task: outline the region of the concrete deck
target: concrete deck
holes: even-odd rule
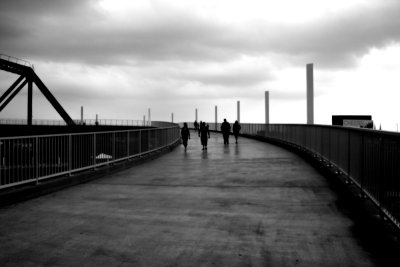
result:
[[[88,183],[0,209],[0,266],[375,266],[381,264],[380,260],[354,233],[354,221],[337,207],[338,195],[332,191],[326,179],[317,172],[301,158],[281,148],[253,140],[241,138],[238,145],[224,146],[220,134],[212,134],[207,152],[202,152],[199,138],[192,132],[187,153],[181,146],[170,153],[155,160]]]

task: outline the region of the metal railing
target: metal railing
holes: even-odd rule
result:
[[[151,126],[151,123],[149,121],[137,120],[127,120],[105,119],[100,119],[96,121],[95,119],[87,119],[83,120],[74,120],[76,125],[91,125],[114,126]],[[65,121],[61,120],[52,120],[36,119],[32,119],[32,125],[42,125],[59,126],[63,126],[67,125]],[[8,119],[4,118],[0,120],[0,125],[27,125],[27,119]]]
[[[180,139],[179,125],[169,123],[160,128],[154,128],[135,130],[84,133],[74,134],[44,135],[24,137],[8,137],[0,138],[0,189],[18,185],[25,183],[35,182],[37,183],[41,180],[58,176],[67,175],[88,169],[93,169],[105,165],[114,163],[136,157],[159,150],[172,145]]]
[[[351,182],[358,186],[364,196],[368,196],[386,217],[400,228],[400,133],[355,128],[318,125],[274,124],[250,124],[242,123],[241,128],[241,135],[263,138],[285,143],[306,151],[310,153],[328,166],[334,168]],[[220,131],[221,123],[208,123],[210,130]],[[189,127],[193,129],[193,123],[188,123]]]

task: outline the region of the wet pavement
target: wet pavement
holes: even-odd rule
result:
[[[224,145],[221,134],[212,133],[207,152],[202,151],[199,138],[193,132],[187,152],[182,146],[157,159],[94,181],[0,209],[0,266],[373,266],[378,265],[374,257],[353,234],[354,221],[340,211],[336,205],[338,196],[331,190],[326,179],[300,157],[279,147],[241,137],[238,144]]]

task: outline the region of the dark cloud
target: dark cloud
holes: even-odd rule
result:
[[[397,16],[400,14],[400,2],[396,1],[386,2],[375,8],[361,8],[349,13],[345,13],[339,16],[329,17],[321,21],[295,27],[285,27],[271,39],[273,43],[271,47],[279,48],[280,51],[302,62],[317,62],[319,67],[344,67],[354,65],[358,57],[368,52],[369,49],[376,47],[383,47],[393,42],[400,42],[400,21]]]
[[[399,42],[400,38],[400,1],[391,1],[374,8],[366,8],[336,16],[328,17],[319,21],[295,25],[269,24],[264,23],[249,24],[238,27],[201,17],[186,11],[169,8],[164,10],[156,7],[157,17],[144,13],[141,17],[131,19],[125,24],[120,24],[110,20],[95,7],[96,1],[49,1],[7,0],[0,3],[0,42],[2,52],[21,57],[40,58],[41,60],[79,62],[103,65],[141,63],[156,61],[213,61],[220,62],[231,61],[243,55],[256,56],[274,54],[289,62],[303,65],[308,62],[315,62],[321,67],[338,67],[351,66],[358,56],[362,55],[372,47],[380,47],[390,42]],[[224,80],[226,77],[209,77],[199,77],[200,81],[208,79],[212,83],[214,78]]]
[[[93,0],[70,0],[66,1],[62,0],[37,0],[33,1],[29,0],[2,0],[0,4],[2,14],[8,14],[13,16],[24,20],[36,17],[37,18],[42,18],[48,16],[52,16],[71,17],[71,15],[77,15],[86,14],[97,1]]]

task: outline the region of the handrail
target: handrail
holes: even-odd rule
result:
[[[146,154],[168,147],[176,143],[180,138],[180,133],[179,126],[175,124],[168,124],[166,127],[116,131],[111,131],[84,133],[63,134],[16,137],[0,137],[0,189],[2,189],[32,182],[37,183],[42,180],[65,175],[70,175],[74,173],[89,169],[94,169],[100,166],[106,165],[126,160]]]
[[[74,121],[76,125],[91,125],[114,126],[150,126],[151,122],[140,120],[130,120],[108,119],[98,119],[97,121],[94,119],[88,119],[80,120],[76,119],[72,121]],[[32,119],[32,125],[39,125],[60,126],[64,126],[68,124],[63,120],[39,119]],[[26,125],[28,120],[23,119],[0,118],[0,125],[6,125],[4,124],[13,125]]]
[[[133,120],[111,119],[97,119],[99,120],[92,119],[88,119],[80,120],[76,119],[72,121],[74,121],[76,125],[91,125],[114,126],[146,126],[161,127],[165,127],[169,125],[178,125],[170,122],[155,121]],[[61,125],[59,126],[67,125],[66,121],[61,120],[57,120],[33,119],[32,121],[32,125],[49,125],[56,126]],[[6,125],[4,124],[13,125],[27,125],[27,119],[20,119],[0,118],[0,125]]]

